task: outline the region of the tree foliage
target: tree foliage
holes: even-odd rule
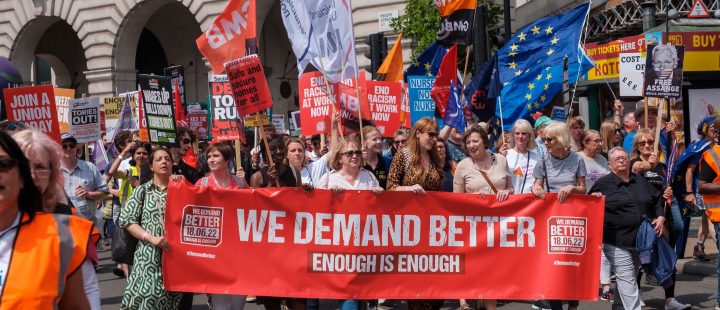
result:
[[[438,12],[436,4],[433,0],[408,0],[405,7],[403,14],[392,20],[391,25],[395,31],[403,33],[403,37],[413,39],[413,59],[429,45],[435,41],[440,24],[440,16]],[[503,6],[496,5],[489,0],[479,0],[478,3],[490,3],[488,15],[488,28],[492,28],[497,25],[500,17],[503,13]]]

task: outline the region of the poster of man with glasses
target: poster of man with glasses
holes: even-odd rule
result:
[[[681,96],[683,73],[683,64],[684,48],[681,46],[675,46],[669,43],[658,45],[648,45],[645,70],[644,97],[677,98]]]

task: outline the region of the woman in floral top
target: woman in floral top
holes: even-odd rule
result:
[[[409,138],[405,147],[397,152],[392,161],[387,183],[387,190],[392,191],[411,191],[422,195],[426,190],[433,191],[439,191],[442,185],[443,173],[442,169],[443,165],[435,147],[438,135],[438,125],[432,118],[421,118],[413,127]]]
[[[139,240],[134,256],[134,261],[122,302],[121,309],[177,309],[180,303],[181,293],[167,292],[163,287],[161,263],[162,252],[169,250],[169,242],[164,236],[164,226],[165,204],[167,193],[167,188],[172,171],[172,156],[166,148],[156,148],[150,155],[153,180],[142,185],[135,189],[125,205],[122,209],[119,221],[121,227],[125,228],[131,235]]]

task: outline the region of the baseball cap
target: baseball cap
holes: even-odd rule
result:
[[[548,125],[554,122],[553,121],[553,120],[546,116],[540,116],[535,122],[533,129],[535,129],[535,130],[542,126]]]
[[[72,142],[77,144],[78,143],[76,139],[71,134],[67,133],[62,133],[61,136],[61,141],[64,142],[68,140],[71,140]]]

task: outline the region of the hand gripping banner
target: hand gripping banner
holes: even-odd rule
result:
[[[193,187],[188,183],[171,182],[168,193],[165,226],[171,249],[163,255],[164,287],[170,291],[343,299],[414,299],[419,298],[438,299],[469,298],[533,300],[542,299],[596,300],[599,283],[600,250],[602,239],[604,200],[584,195],[573,195],[563,204],[557,203],[555,193],[542,200],[530,194],[515,195],[505,202],[498,204],[492,196],[433,192],[422,195],[405,192],[387,192],[377,195],[369,191],[347,191],[337,194],[324,190],[315,190],[307,193],[297,188],[229,190]]]

